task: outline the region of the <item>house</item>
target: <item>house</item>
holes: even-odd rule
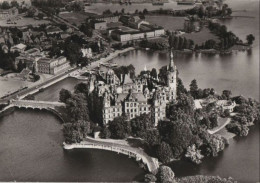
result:
[[[13,52],[17,51],[17,52],[21,53],[22,51],[23,53],[26,48],[26,45],[25,45],[21,43],[16,45],[12,47],[11,47],[10,51]]]
[[[136,40],[145,38],[145,36],[144,32],[135,32],[131,33],[131,36],[132,40]]]
[[[83,57],[92,58],[93,54],[92,53],[92,49],[90,48],[84,48],[86,49],[82,48],[81,50],[82,54]]]
[[[107,28],[107,22],[105,21],[101,21],[93,20],[92,23],[92,25],[95,30],[100,29],[98,30],[103,30]]]
[[[6,9],[0,9],[0,19],[8,19],[14,17],[18,15],[18,9],[15,7],[12,8],[4,10]]]
[[[106,16],[100,15],[102,16],[98,16],[94,18],[97,20],[100,21],[105,21],[107,23],[118,22],[119,20],[119,16],[110,15]]]
[[[131,35],[130,33],[126,33],[119,30],[116,30],[111,32],[111,37],[112,37],[117,40],[121,42],[125,42],[133,40],[132,39]]]
[[[46,28],[46,34],[49,35],[58,34],[62,32],[63,32],[59,27],[53,26],[48,26],[50,27]]]
[[[63,71],[67,71],[70,66],[69,62],[67,61],[66,57],[61,56],[61,57],[55,59],[47,58],[42,58],[37,61],[37,65],[38,69],[37,69],[39,73],[42,73],[55,75]]]

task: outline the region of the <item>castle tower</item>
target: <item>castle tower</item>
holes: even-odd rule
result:
[[[89,87],[88,85],[89,89],[89,93],[92,93],[93,89],[94,91],[95,86],[94,81],[95,83],[95,80],[93,76],[94,75],[91,75],[89,83]]]
[[[167,85],[171,90],[170,98],[172,99],[176,99],[176,95],[177,83],[177,68],[174,63],[173,58],[173,53],[171,50],[170,57],[170,62],[168,67],[167,76]]]
[[[107,84],[114,85],[115,83],[115,74],[113,70],[111,69],[107,72],[107,76],[106,81],[107,79]]]
[[[108,93],[106,92],[105,92],[103,100],[103,103],[104,107],[110,107],[110,97]]]

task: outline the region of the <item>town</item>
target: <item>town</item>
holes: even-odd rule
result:
[[[196,79],[190,80],[190,84],[183,83],[183,79],[190,71],[185,72],[183,65],[193,60],[215,57],[223,59],[245,52],[250,57],[254,48],[255,35],[249,32],[241,38],[240,34],[233,32],[220,21],[231,21],[235,16],[233,12],[245,11],[232,9],[229,4],[221,0],[179,0],[175,2],[161,1],[120,1],[56,0],[35,0],[13,1],[0,0],[0,119],[17,110],[34,110],[40,113],[47,112],[59,118],[63,142],[59,142],[66,153],[76,153],[76,149],[95,150],[100,149],[126,155],[137,162],[144,172],[137,181],[146,182],[213,182],[234,183],[236,179],[216,176],[200,175],[181,177],[170,165],[175,162],[187,162],[193,165],[202,164],[209,158],[216,157],[226,149],[233,138],[248,136],[252,128],[258,125],[260,117],[260,105],[257,100],[239,95],[232,95],[233,91],[223,88],[219,94],[214,87],[200,88]],[[143,62],[136,57],[141,54],[147,53],[148,60],[152,58],[149,54],[157,54],[158,66],[147,61],[142,68],[133,62]],[[89,7],[95,7],[101,4],[123,7],[121,10],[105,9],[100,13],[87,12]],[[131,12],[124,8],[137,5],[149,4],[150,8],[138,9]],[[68,79],[74,79],[70,82],[71,87],[57,85]],[[166,6],[174,3],[179,8],[173,9]],[[54,95],[46,100],[38,95]],[[199,72],[200,66],[192,65]],[[164,22],[165,17],[174,19]],[[126,60],[129,55],[134,55],[132,59]],[[226,83],[228,78],[221,81]],[[196,78],[199,73],[191,77]],[[127,179],[118,179],[119,182]],[[70,179],[76,181],[82,179]]]

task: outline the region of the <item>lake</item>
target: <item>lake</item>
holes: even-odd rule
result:
[[[130,5],[124,5],[109,3],[94,3],[90,5],[92,6],[86,6],[85,8],[85,12],[100,14],[102,14],[105,10],[109,9],[113,12],[117,11],[120,12],[123,8],[125,11],[125,13],[133,13],[137,10],[139,11],[143,11],[144,9],[151,10],[156,10],[161,8],[164,9],[172,9],[177,10],[184,9],[188,9],[193,7],[193,5],[177,5],[177,2],[173,1],[169,1],[169,3],[164,3],[164,5],[162,6],[155,6],[151,4],[153,3],[145,3],[137,4],[133,3]]]
[[[14,112],[7,116],[0,118],[0,181],[32,181],[69,182],[86,181],[90,182],[95,181],[112,181],[121,182],[142,180],[144,174],[144,170],[139,168],[137,162],[124,155],[121,155],[113,152],[96,150],[86,150],[86,149],[67,151],[63,150],[62,145],[63,140],[61,121],[52,114],[46,111],[17,109]]]

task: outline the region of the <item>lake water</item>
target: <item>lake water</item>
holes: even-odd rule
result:
[[[107,151],[93,150],[80,150],[64,151],[62,147],[63,138],[61,130],[61,125],[60,120],[53,115],[46,111],[28,110],[19,109],[7,116],[0,118],[0,181],[61,181],[65,182],[78,181],[114,181],[121,182],[137,180],[141,180],[144,174],[144,170],[140,169],[138,163],[131,159],[126,156]]]
[[[65,79],[60,81],[49,87],[45,88],[43,92],[39,92],[34,95],[35,96],[35,100],[50,101],[58,101],[59,99],[59,93],[61,89],[65,89],[70,91],[73,92],[74,90],[75,85],[76,85],[81,82],[85,82],[84,81],[76,79],[77,78],[70,77],[69,78],[65,78]]]
[[[138,4],[133,3],[132,5],[124,5],[109,3],[106,4],[102,3],[94,3],[90,6],[86,6],[85,9],[85,11],[91,13],[102,14],[105,10],[109,9],[113,12],[117,11],[120,12],[123,8],[125,11],[125,13],[133,13],[137,10],[139,11],[143,11],[144,9],[151,10],[156,10],[161,8],[164,9],[173,9],[177,10],[182,9],[188,9],[193,7],[193,5],[177,5],[177,2],[171,1],[168,2],[170,3],[164,3],[164,5],[162,6],[155,6],[150,3]]]

